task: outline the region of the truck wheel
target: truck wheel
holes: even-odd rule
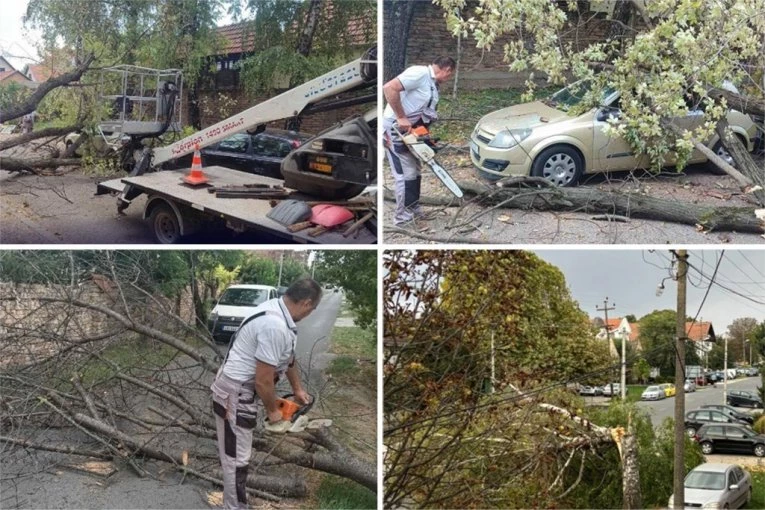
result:
[[[179,221],[175,213],[169,205],[165,204],[159,204],[152,209],[149,220],[155,237],[160,244],[175,244],[181,239],[181,230]]]

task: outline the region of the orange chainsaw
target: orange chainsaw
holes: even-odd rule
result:
[[[282,420],[273,424],[267,421],[265,427],[267,431],[276,433],[295,432],[301,432],[307,429],[317,428],[327,426],[331,426],[333,420],[325,419],[319,419],[309,420],[306,415],[311,409],[315,400],[314,396],[309,394],[310,400],[307,404],[303,405],[298,404],[294,399],[294,394],[287,394],[277,399],[277,405],[282,414]]]

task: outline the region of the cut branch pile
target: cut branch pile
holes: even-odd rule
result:
[[[158,309],[164,303],[154,296],[130,292],[116,285],[119,296],[111,305],[95,302],[76,285],[32,297],[11,293],[0,297],[0,331],[6,337],[0,349],[0,359],[12,359],[5,354],[43,343],[50,348],[44,352],[30,351],[26,364],[0,364],[0,421],[3,433],[0,437],[0,452],[5,459],[4,472],[10,474],[15,461],[22,465],[27,452],[38,451],[59,455],[58,466],[72,461],[67,456],[89,457],[126,465],[140,476],[156,476],[156,462],[187,476],[221,485],[214,418],[210,401],[209,386],[222,358],[208,337],[183,322],[171,309]],[[254,434],[253,460],[247,485],[252,496],[271,501],[305,497],[307,490],[300,468],[316,470],[350,479],[373,491],[377,489],[375,464],[359,456],[334,436],[332,429],[322,428],[289,435]],[[139,363],[115,360],[105,353],[111,349],[134,350],[148,353]],[[148,306],[155,308],[155,320],[140,312]]]

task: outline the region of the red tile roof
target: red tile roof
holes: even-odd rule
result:
[[[217,53],[222,55],[234,53],[240,53],[248,51],[252,51],[254,42],[254,34],[252,24],[247,22],[241,22],[239,23],[215,28],[215,33],[223,39],[223,47]]]
[[[712,336],[711,340],[714,340],[714,331],[710,322],[694,322],[696,323],[686,322],[686,329],[688,338],[693,341],[702,341]]]
[[[31,64],[28,66],[28,70],[31,80],[38,83],[44,82],[53,77],[57,76],[62,73],[51,66],[47,64],[43,63],[44,64]]]
[[[638,339],[639,335],[639,323],[629,323],[631,331],[630,335],[629,340],[634,342]]]

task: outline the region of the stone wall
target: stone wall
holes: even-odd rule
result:
[[[103,279],[82,282],[74,287],[63,285],[20,284],[0,282],[0,346],[0,369],[13,365],[24,365],[50,356],[79,339],[110,333],[116,333],[114,338],[119,339],[125,328],[122,324],[100,312],[65,303],[70,298],[124,313],[124,306],[115,284],[105,284]],[[172,324],[162,306],[174,310],[185,322],[190,323],[193,316],[193,304],[190,293],[186,291],[177,302],[171,302],[162,296],[147,297],[138,293],[126,296],[126,301],[131,304],[130,314],[136,322],[164,330]],[[46,298],[64,301],[48,302]]]

